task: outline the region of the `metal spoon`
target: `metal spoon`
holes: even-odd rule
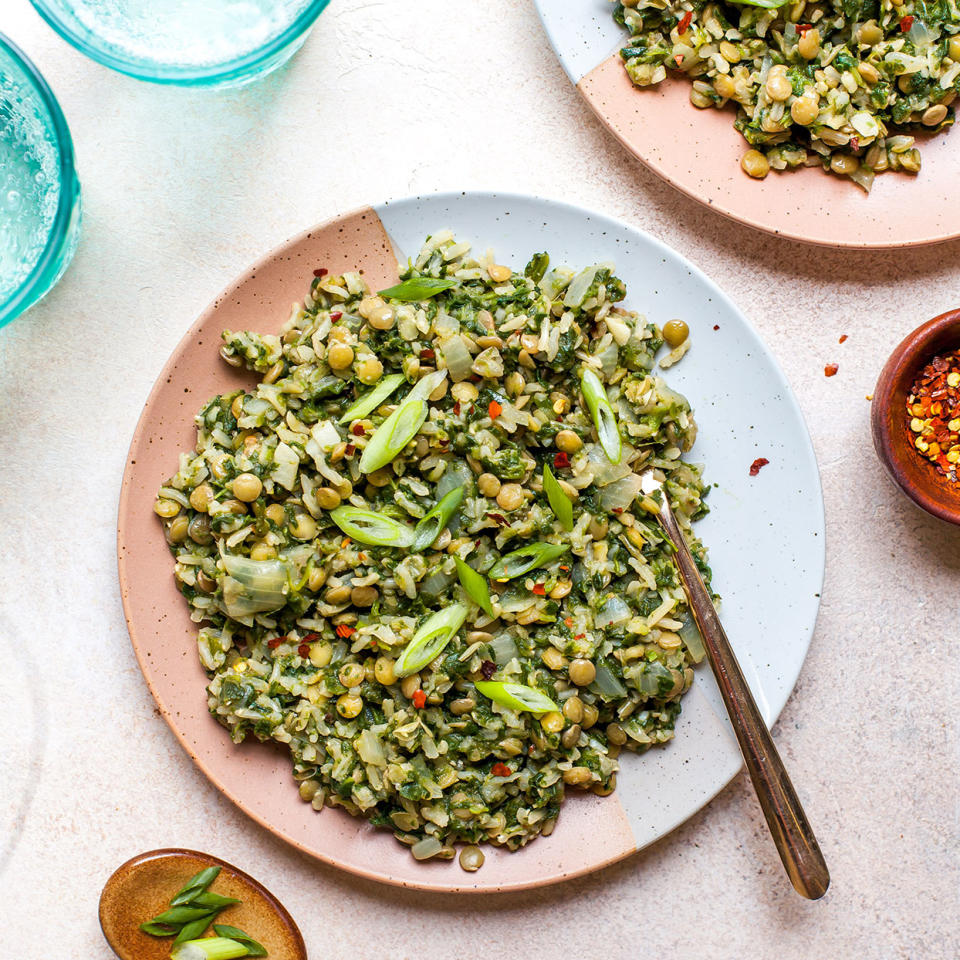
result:
[[[209,866],[219,866],[222,870],[213,885],[214,892],[240,899],[240,903],[228,908],[214,921],[239,927],[262,943],[268,950],[271,960],[307,960],[306,947],[297,925],[284,907],[262,884],[232,865],[211,855],[181,848],[153,850],[134,857],[117,869],[104,886],[99,905],[99,915],[102,932],[119,960],[169,960],[172,939],[151,937],[141,931],[139,925],[169,907],[169,900],[192,875]]]
[[[671,509],[661,482],[649,468],[640,475],[642,492],[648,497],[660,491],[661,496],[652,498],[658,505],[657,519],[676,549],[676,562],[690,606],[760,804],[785,869],[795,889],[806,898],[816,900],[825,894],[829,885],[829,873],[819,846],[769,732],[761,716],[693,558]]]

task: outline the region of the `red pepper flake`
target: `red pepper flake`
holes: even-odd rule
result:
[[[353,424],[351,428],[351,432],[356,436],[365,436],[365,429],[362,423],[358,422]]]
[[[297,649],[300,656],[305,659],[309,657],[310,651],[310,645],[306,643],[301,643]]]
[[[491,768],[491,774],[496,777],[507,777],[511,775],[512,771],[507,765],[502,762],[495,762]]]
[[[685,34],[692,20],[692,11],[687,11],[680,20],[677,28],[679,36]]]
[[[413,693],[412,700],[413,706],[417,709],[422,709],[425,707],[427,698],[425,693],[422,689],[418,689]]]
[[[480,671],[485,680],[490,680],[496,674],[496,664],[492,661],[488,660],[484,660],[481,665]]]
[[[920,455],[933,464],[937,472],[953,483],[959,481],[958,463],[960,459],[960,349],[950,353],[935,357],[923,368],[915,379],[906,403],[907,426],[915,449]]]
[[[535,594],[539,596],[545,596],[546,592],[545,589],[545,585],[542,583],[538,583],[533,586],[532,591]]]
[[[844,334],[839,337],[838,343],[842,344],[848,339],[848,335]]]
[[[676,64],[678,68],[682,66],[684,58],[680,53],[672,58]]]
[[[563,572],[567,572],[571,569],[568,565],[564,565],[563,564],[559,565],[558,569]]]
[[[338,311],[339,312],[334,312],[330,314],[330,318],[333,323],[337,322],[343,317],[343,313]]]
[[[557,452],[554,457],[554,466],[560,469],[564,469],[570,467],[570,460],[569,455],[565,452]]]
[[[624,508],[615,507],[611,510],[616,514],[622,514]]]
[[[496,513],[488,513],[487,517],[492,519],[499,524],[505,526],[509,526],[509,522],[502,514]]]
[[[340,638],[346,639],[353,635],[356,631],[355,628],[347,624],[338,624],[335,631]]]
[[[579,633],[574,636],[575,641],[576,640],[582,639],[586,636],[585,635],[584,633]]]
[[[430,348],[425,348],[420,350],[420,360],[427,361],[435,359],[436,354],[434,350]]]
[[[490,418],[495,420],[502,412],[503,408],[501,404],[495,400],[492,400],[488,406],[488,414]]]
[[[349,458],[355,453],[356,448],[354,444],[348,443],[345,449],[345,456]]]
[[[267,644],[269,649],[274,650],[278,648],[287,638],[285,637],[272,638],[274,639],[269,640]]]
[[[302,642],[309,643],[316,641],[321,639],[320,635],[316,633],[306,633],[302,639]]]
[[[766,458],[761,457],[756,459],[751,465],[749,469],[749,475],[753,477],[757,476],[763,467],[769,464],[770,461]]]
[[[832,377],[836,375],[839,368],[838,364],[831,363],[824,366],[824,375],[827,377]]]
[[[857,151],[860,145],[858,136],[851,136],[849,143],[850,146],[853,151]]]
[[[908,33],[914,23],[915,17],[911,15],[907,15],[902,18],[900,25],[901,32]]]
[[[455,416],[459,416],[460,412],[461,406],[459,401],[455,401],[453,408],[453,412]]]
[[[564,621],[565,626],[569,628],[573,626],[573,621],[572,617],[567,617]]]
[[[720,329],[720,327],[717,323],[713,326],[713,330],[716,331]]]
[[[812,24],[807,23],[803,24],[796,24],[796,31],[802,34],[808,30],[812,29]]]
[[[317,278],[322,278],[328,274],[328,268],[318,268],[313,271],[313,276]]]
[[[440,438],[439,438],[438,442],[441,446],[445,446],[449,444],[449,442],[450,442],[448,437],[442,437]]]

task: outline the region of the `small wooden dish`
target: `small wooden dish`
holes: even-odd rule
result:
[[[260,883],[231,864],[210,855],[190,850],[176,848],[150,851],[136,856],[119,867],[106,882],[101,895],[99,913],[101,928],[109,944],[120,960],[169,960],[173,938],[156,938],[141,932],[139,925],[168,908],[170,900],[192,875],[210,866],[221,866],[221,871],[212,886],[214,892],[242,900],[221,913],[217,921],[240,928],[265,946],[271,960],[307,960],[306,947],[297,925],[282,904]]]
[[[915,451],[906,410],[906,401],[917,374],[936,354],[960,348],[960,309],[955,309],[939,316],[918,327],[895,348],[879,377],[872,402],[871,421],[874,445],[879,458],[891,478],[911,500],[927,512],[950,523],[960,525],[960,482],[949,481],[936,471],[934,466]]]

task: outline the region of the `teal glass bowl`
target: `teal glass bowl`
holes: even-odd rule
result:
[[[102,64],[127,75],[155,83],[205,87],[239,86],[270,73],[290,58],[303,43],[317,18],[330,0],[30,0],[49,25],[78,50]]]
[[[80,185],[75,171],[73,143],[64,115],[48,84],[24,53],[6,37],[0,33],[0,328],[42,298],[58,281],[70,263],[77,244],[81,214]]]

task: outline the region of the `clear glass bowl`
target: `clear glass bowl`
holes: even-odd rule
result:
[[[117,71],[146,81],[193,86],[238,86],[263,76],[282,65],[300,46],[329,0],[30,0],[42,17],[65,39],[83,53]]]
[[[79,182],[75,171],[73,144],[65,118],[48,84],[23,52],[0,33],[0,328],[42,298],[62,276],[73,256],[78,239],[81,207]]]

